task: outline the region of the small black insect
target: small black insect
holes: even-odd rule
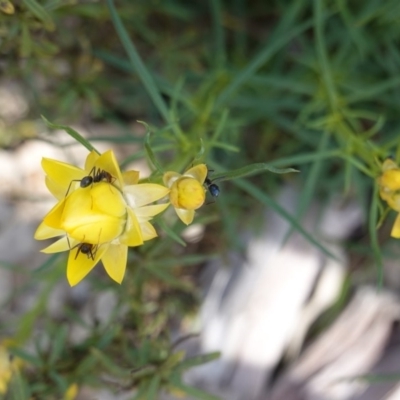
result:
[[[75,257],[76,260],[80,252],[81,253],[86,254],[89,259],[90,257],[93,261],[95,257],[98,247],[98,245],[94,245],[89,243],[81,243],[74,247],[78,247]]]
[[[80,253],[85,254],[89,259],[90,257],[93,261],[94,260],[99,246],[98,244],[93,244],[84,242],[85,238],[83,236],[83,242],[79,243],[72,247],[71,246],[70,241],[68,235],[66,236],[68,244],[68,245],[71,251],[77,247],[77,251],[75,256],[75,260],[76,260]],[[100,229],[99,237],[100,237],[101,231]]]
[[[218,197],[220,193],[220,189],[218,185],[214,183],[213,182],[213,181],[208,178],[206,178],[205,183],[209,192],[214,198]]]
[[[220,189],[218,185],[214,183],[214,181],[209,178],[208,175],[207,176],[204,183],[212,197],[216,198],[218,197],[220,193]],[[213,170],[208,170],[208,173],[213,172]]]
[[[85,188],[93,184],[98,182],[105,181],[109,183],[112,183],[115,179],[110,173],[104,170],[98,169],[95,168],[97,167],[93,167],[88,176],[83,177],[81,180],[72,180],[69,185],[66,195],[67,196],[70,190],[70,188],[73,182],[80,182],[80,186],[81,188]]]

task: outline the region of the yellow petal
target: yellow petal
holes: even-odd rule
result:
[[[119,219],[109,217],[100,215],[98,215],[92,219],[88,218],[78,221],[70,220],[71,224],[64,224],[65,230],[69,235],[71,237],[83,242],[98,244],[109,242],[120,236],[124,229],[124,222]]]
[[[182,175],[191,177],[195,179],[202,184],[203,184],[206,178],[208,173],[208,169],[206,165],[204,164],[199,164],[195,166],[186,171],[186,172]]]
[[[164,185],[170,188],[173,183],[183,175],[173,171],[168,171],[164,173],[163,177],[163,181]]]
[[[75,383],[74,383],[70,385],[64,395],[64,396],[63,400],[75,400],[78,394],[78,385]]]
[[[393,169],[398,169],[399,167],[395,161],[394,161],[390,158],[389,158],[385,160],[382,165],[382,170],[385,171]]]
[[[108,150],[108,151],[104,153],[98,158],[94,164],[95,167],[101,170],[103,170],[111,174],[116,180],[113,184],[120,188],[124,187],[123,186],[123,180],[121,172],[118,164],[114,154],[112,150]]]
[[[84,170],[69,164],[56,160],[45,158],[43,158],[41,163],[42,167],[48,176],[50,180],[56,184],[64,189],[66,193],[71,182],[75,180],[80,181],[83,177],[87,175]]]
[[[122,174],[124,185],[134,185],[138,183],[139,181],[139,171],[131,170],[130,170],[122,173]]]
[[[41,252],[48,254],[61,252],[70,250],[72,248],[76,245],[76,241],[72,240],[72,239],[68,242],[66,235],[49,246],[41,250]]]
[[[140,222],[141,232],[142,230],[143,241],[147,241],[152,239],[158,236],[156,231],[151,223],[147,221],[142,221],[144,222]]]
[[[55,229],[46,225],[43,221],[38,227],[33,237],[37,240],[43,240],[59,236],[65,235],[65,231],[64,231],[60,229]]]
[[[392,237],[396,238],[400,238],[400,214],[398,214],[396,218],[395,222],[392,228],[391,235]]]
[[[62,218],[63,212],[65,205],[65,199],[56,204],[49,212],[45,217],[43,221],[46,225],[52,228],[57,229],[63,229],[61,225]]]
[[[148,220],[162,212],[171,204],[169,203],[165,203],[161,204],[158,204],[140,207],[139,207],[135,209],[135,213],[140,222],[142,218],[143,219]]]
[[[192,222],[194,218],[195,212],[194,210],[187,210],[183,209],[175,208],[175,210],[178,216],[181,220],[181,221],[187,225],[188,225]]]
[[[143,244],[143,239],[141,229],[139,223],[135,214],[133,210],[127,207],[128,215],[126,226],[124,232],[119,239],[121,244],[128,246],[138,246]]]
[[[65,189],[64,185],[61,185],[50,179],[48,175],[45,178],[45,182],[46,186],[52,195],[58,200],[62,200],[68,193],[76,189],[76,184],[79,185],[79,183],[77,182],[71,181],[71,185],[69,188]]]
[[[96,162],[99,158],[100,156],[96,151],[92,150],[88,155],[85,162],[85,171],[88,173],[90,173],[94,167]]]
[[[134,208],[143,206],[158,200],[164,197],[169,193],[169,189],[166,187],[158,184],[146,183],[141,184],[125,186],[124,191],[126,197],[129,205]]]
[[[70,285],[73,286],[80,282],[94,267],[99,261],[108,248],[108,244],[104,244],[93,249],[92,256],[93,254],[93,260],[90,254],[83,254],[78,247],[70,251],[68,259],[67,270],[67,279]]]
[[[127,261],[128,247],[124,245],[119,244],[115,245],[111,244],[103,255],[102,260],[103,265],[106,271],[111,278],[118,283],[121,283],[123,279],[125,273]]]
[[[100,182],[93,186],[90,190],[90,195],[92,199],[92,204],[90,208],[94,211],[102,212],[111,216],[120,217],[126,215],[126,203],[120,191],[111,185],[104,182]]]

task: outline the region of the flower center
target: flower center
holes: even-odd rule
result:
[[[120,191],[108,183],[104,182],[99,182],[89,187],[76,190],[69,195],[65,200],[65,205],[62,214],[60,228],[66,231],[69,236],[82,242],[93,244],[99,244],[111,241],[120,236],[123,232],[125,228],[127,218],[126,203]]]
[[[205,189],[202,184],[195,179],[190,177],[183,176],[174,182],[171,187],[170,198],[171,202],[174,207],[189,210],[195,210],[202,206],[204,202],[205,198]]]

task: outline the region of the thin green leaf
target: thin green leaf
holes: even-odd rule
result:
[[[130,376],[130,372],[126,369],[121,368],[120,366],[116,364],[116,361],[112,359],[98,349],[94,347],[93,346],[90,350],[91,354],[112,374],[122,377],[126,377]]]
[[[116,324],[116,325],[110,327],[109,329],[105,330],[98,340],[97,344],[97,348],[99,349],[103,349],[107,347],[115,338],[120,332],[121,328],[122,329],[120,325]]]
[[[189,358],[180,363],[179,367],[177,368],[184,370],[194,367],[202,365],[209,362],[215,361],[215,360],[220,358],[221,354],[220,352],[211,352],[213,353],[204,354],[197,356]]]
[[[155,261],[151,263],[156,267],[160,266],[167,268],[179,266],[179,267],[197,265],[209,261],[214,258],[218,257],[218,254],[208,254],[204,255],[196,254],[188,255],[177,258],[166,258],[159,261]]]
[[[66,346],[65,345],[68,334],[68,329],[66,325],[61,325],[54,336],[53,336],[51,351],[49,358],[49,364],[52,364],[56,362],[60,357],[62,353]]]
[[[353,156],[349,155],[345,153],[338,153],[338,156],[344,159],[350,163],[354,166],[360,171],[367,176],[368,176],[373,179],[375,178],[375,176],[374,172],[371,171],[357,159]]]
[[[92,371],[95,366],[99,361],[94,355],[90,354],[76,367],[75,374],[77,376],[84,376]]]
[[[261,50],[261,52],[249,62],[244,70],[236,74],[232,81],[219,96],[216,102],[216,106],[223,106],[243,84],[259,69],[263,66],[283,47],[293,39],[312,26],[312,20],[307,21],[298,25],[293,29],[283,33],[277,37]]]
[[[214,35],[213,46],[214,47],[211,53],[213,58],[214,63],[216,68],[221,68],[224,64],[226,59],[225,42],[225,37],[222,19],[221,4],[220,0],[209,0],[210,4]]]
[[[21,374],[19,369],[14,369],[11,378],[9,385],[8,392],[9,397],[7,397],[7,399],[14,400],[25,400],[31,398],[31,397],[28,391],[28,387],[26,382],[23,378]]]
[[[200,138],[200,148],[198,152],[195,156],[192,163],[195,165],[196,164],[200,162],[203,158],[205,150],[204,143],[202,138]]]
[[[26,23],[22,23],[21,26],[21,36],[20,51],[21,57],[26,58],[30,56],[32,52],[32,42],[30,33],[28,25]]]
[[[381,215],[377,223],[377,224],[376,228],[378,229],[380,228],[387,217],[390,211],[392,211],[393,210],[389,207],[386,207],[384,210],[379,213]],[[379,205],[378,204],[378,209],[382,208]]]
[[[394,78],[390,78],[383,80],[379,81],[376,85],[372,84],[365,85],[359,90],[355,91],[355,93],[348,96],[346,100],[349,104],[361,101],[364,101],[370,98],[378,97],[383,93],[389,90],[393,90],[400,85],[400,77],[396,76]]]
[[[269,162],[268,165],[271,167],[278,167],[286,165],[297,165],[306,164],[318,160],[330,159],[335,157],[339,157],[342,153],[338,150],[329,150],[331,151],[319,152],[321,153],[313,152],[300,154],[292,156],[285,157],[275,160]]]
[[[157,278],[165,282],[171,286],[189,292],[194,290],[193,286],[187,283],[185,283],[181,281],[167,270],[165,268],[155,267],[153,265],[149,264],[147,265],[146,266],[146,271],[150,273]]]
[[[186,247],[186,242],[167,225],[164,220],[163,220],[159,218],[156,221],[158,225],[171,239],[175,241],[179,244],[185,247]]]
[[[44,23],[46,29],[49,30],[54,30],[55,26],[50,15],[46,10],[46,9],[41,6],[36,0],[23,0],[24,5],[40,20]]]
[[[28,352],[20,348],[12,347],[10,347],[9,351],[12,355],[22,359],[23,360],[32,365],[39,368],[43,367],[43,363],[41,359],[38,357],[28,353]]]
[[[184,104],[188,102],[183,98],[181,94],[183,90],[184,79],[182,77],[175,86],[173,91],[171,95],[173,95],[172,96],[169,115],[170,113],[170,121],[175,121],[173,129],[179,138],[183,138],[185,136],[184,135],[179,124],[179,119],[178,100],[180,101],[184,101]]]
[[[351,182],[353,167],[351,163],[350,162],[346,162],[344,166],[344,193],[345,195],[349,193],[351,189]]]
[[[146,394],[146,400],[155,400],[160,386],[160,376],[156,375],[151,378]]]
[[[222,400],[218,397],[213,395],[196,388],[186,385],[180,381],[177,377],[171,377],[170,381],[171,385],[188,395],[201,400]]]
[[[210,140],[212,142],[217,142],[220,136],[224,129],[229,115],[229,111],[228,109],[224,109],[222,113],[216,129]]]
[[[163,174],[164,172],[161,166],[157,160],[151,146],[150,140],[151,138],[151,133],[148,124],[142,121],[136,121],[144,125],[146,129],[145,144],[145,148],[147,155],[148,158],[153,165],[160,174]]]
[[[124,47],[134,71],[135,70],[158,110],[166,122],[171,122],[168,109],[162,97],[152,76],[146,67],[129,36],[116,10],[113,0],[106,0],[114,27]]]
[[[131,372],[131,375],[134,381],[136,382],[143,378],[148,377],[155,374],[157,370],[158,369],[154,366],[152,365],[149,365],[139,368],[136,369]]]
[[[67,133],[74,139],[81,144],[90,151],[94,151],[99,154],[101,153],[88,141],[84,138],[77,132],[73,129],[67,126],[52,123],[49,121],[42,115],[41,117],[48,127],[52,129],[61,129],[65,131]]]
[[[185,351],[181,350],[175,352],[169,356],[162,366],[161,369],[162,372],[169,372],[178,364],[184,359],[185,355]]]
[[[66,381],[63,376],[60,375],[55,369],[51,369],[49,372],[49,375],[50,377],[57,386],[59,390],[59,392],[64,393],[65,393],[68,387],[68,385]]]
[[[335,259],[338,258],[334,255],[320,243],[311,235],[306,231],[303,228],[299,223],[296,218],[291,215],[283,208],[271,198],[268,196],[255,186],[248,182],[243,180],[236,180],[234,183],[248,193],[256,199],[272,209],[280,215],[285,219],[297,230],[311,243],[313,244],[324,253]]]
[[[234,170],[226,172],[221,173],[217,173],[213,175],[213,180],[224,181],[246,177],[252,176],[266,171],[278,174],[283,174],[287,173],[300,172],[293,168],[279,168],[273,167],[268,163],[254,163],[256,164],[251,164],[241,168]]]
[[[140,384],[137,392],[133,400],[146,400],[146,392],[148,388],[147,382],[141,382],[141,384]]]
[[[308,174],[305,184],[301,191],[300,195],[297,201],[297,207],[295,217],[297,220],[301,220],[304,214],[310,205],[313,198],[314,197],[317,184],[321,175],[322,165],[322,159],[317,159],[313,164],[309,173]],[[326,132],[322,134],[319,145],[317,149],[317,153],[326,151],[328,144],[329,134]],[[293,226],[291,226],[283,241],[285,243],[293,232]]]
[[[378,185],[375,185],[371,203],[369,217],[369,224],[368,224],[371,243],[372,248],[376,264],[377,272],[377,284],[380,289],[383,283],[383,268],[382,255],[380,250],[378,238],[377,234],[378,212]]]
[[[241,151],[240,148],[234,145],[228,144],[230,143],[220,142],[211,142],[210,140],[209,145],[209,147],[219,148],[228,151],[238,153]]]
[[[54,266],[55,262],[64,254],[61,253],[57,253],[50,255],[44,263],[33,271],[33,274],[40,274],[47,271],[49,269]]]
[[[142,159],[146,154],[145,150],[140,150],[122,160],[120,163],[121,168],[125,167],[130,163],[137,160]],[[167,144],[165,145],[153,146],[152,150],[153,152],[154,153],[166,151],[171,150],[176,148],[177,147],[171,144]]]
[[[396,382],[400,381],[400,373],[386,373],[384,374],[370,374],[351,376],[348,377],[346,376],[342,378],[337,379],[338,382],[351,381],[362,381],[367,382],[371,384],[374,384],[388,382]]]
[[[327,51],[324,39],[323,30],[324,15],[323,14],[324,0],[314,0],[314,9],[313,7],[314,15],[314,26],[316,46],[318,59],[322,75],[322,79],[326,89],[328,96],[330,106],[332,110],[336,110],[337,100],[337,96],[332,75],[328,58]]]
[[[43,314],[46,308],[50,292],[53,290],[55,284],[59,279],[59,275],[60,271],[56,269],[54,271],[50,271],[47,275],[46,286],[42,287],[40,293],[36,299],[35,298],[36,303],[31,308],[31,309],[20,317],[17,329],[14,335],[15,343],[25,343],[31,335],[38,318]],[[21,351],[21,349],[14,349],[17,351]]]

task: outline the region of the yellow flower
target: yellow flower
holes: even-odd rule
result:
[[[179,218],[188,226],[193,220],[195,211],[204,204],[206,191],[205,192],[204,184],[208,170],[206,164],[198,164],[182,174],[171,171],[166,172],[163,177],[163,182],[170,190],[170,201],[174,208]]]
[[[382,173],[378,180],[379,190],[381,198],[388,203],[389,207],[398,212],[400,212],[400,169],[398,165],[391,159],[386,159],[382,165]],[[400,238],[400,215],[399,213],[392,228],[391,236],[396,238]]]
[[[7,343],[6,345],[7,339],[0,344],[0,395],[4,395],[7,391],[8,385],[13,373],[17,372],[22,365],[22,361],[17,358],[12,358],[7,348]]]
[[[78,385],[75,383],[74,383],[69,386],[64,395],[64,396],[63,400],[75,400],[78,394]]]
[[[13,4],[8,0],[5,0],[0,2],[0,11],[1,11],[6,14],[10,15],[14,14],[15,10],[15,8]]]
[[[135,171],[121,172],[111,149],[102,155],[92,152],[88,155],[84,170],[56,160],[43,159],[42,166],[46,173],[46,184],[49,190],[59,201],[45,217],[35,233],[35,238],[41,240],[61,236],[56,242],[41,251],[48,253],[70,251],[67,267],[67,279],[72,287],[80,282],[93,268],[101,260],[108,275],[117,282],[121,284],[126,268],[128,247],[142,245],[144,241],[157,237],[156,231],[149,221],[154,216],[167,208],[169,203],[149,205],[167,195],[169,190],[162,185],[138,183],[139,173]]]

